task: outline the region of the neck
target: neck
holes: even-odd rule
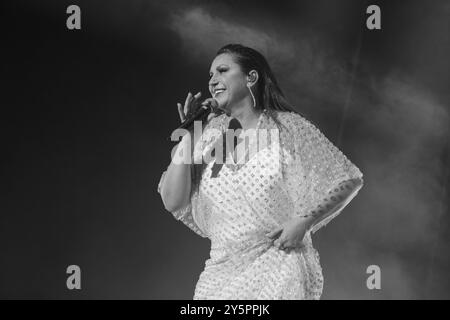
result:
[[[232,117],[238,120],[244,130],[253,128],[257,128],[256,127],[262,110],[256,109],[251,105],[248,103],[246,103],[239,106],[234,107],[231,111],[231,117]]]

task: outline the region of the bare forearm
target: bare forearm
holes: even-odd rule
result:
[[[188,204],[191,188],[191,173],[190,166],[182,164],[178,165],[172,163],[167,170],[161,190],[161,197],[165,207],[168,211],[172,212],[177,210],[183,207]]]
[[[169,211],[173,212],[187,205],[190,199],[191,187],[191,166],[190,161],[174,161],[175,153],[181,151],[177,148],[184,148],[184,153],[191,149],[190,146],[191,141],[189,137],[186,137],[176,146],[172,155],[172,160],[166,172],[161,189],[161,195],[165,208]]]
[[[341,208],[348,198],[351,195],[358,189],[362,187],[363,183],[363,180],[358,178],[359,179],[352,179],[341,182],[337,187],[330,191],[326,197],[322,199],[320,203],[315,209],[303,216],[307,221],[310,228]]]

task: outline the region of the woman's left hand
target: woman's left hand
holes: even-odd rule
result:
[[[307,218],[301,217],[297,217],[288,221],[281,226],[270,232],[265,235],[274,241],[274,246],[282,250],[289,252],[293,249],[303,247],[303,239],[307,231],[311,225],[311,220]]]

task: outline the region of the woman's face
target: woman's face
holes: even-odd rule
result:
[[[228,109],[232,106],[241,102],[250,94],[246,86],[247,84],[247,77],[242,71],[239,65],[235,63],[231,54],[226,53],[216,56],[211,65],[210,72],[209,90],[212,97],[218,101],[220,108]]]

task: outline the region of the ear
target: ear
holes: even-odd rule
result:
[[[247,86],[251,87],[255,84],[256,84],[259,78],[258,72],[256,70],[252,70],[248,73],[247,78]]]

